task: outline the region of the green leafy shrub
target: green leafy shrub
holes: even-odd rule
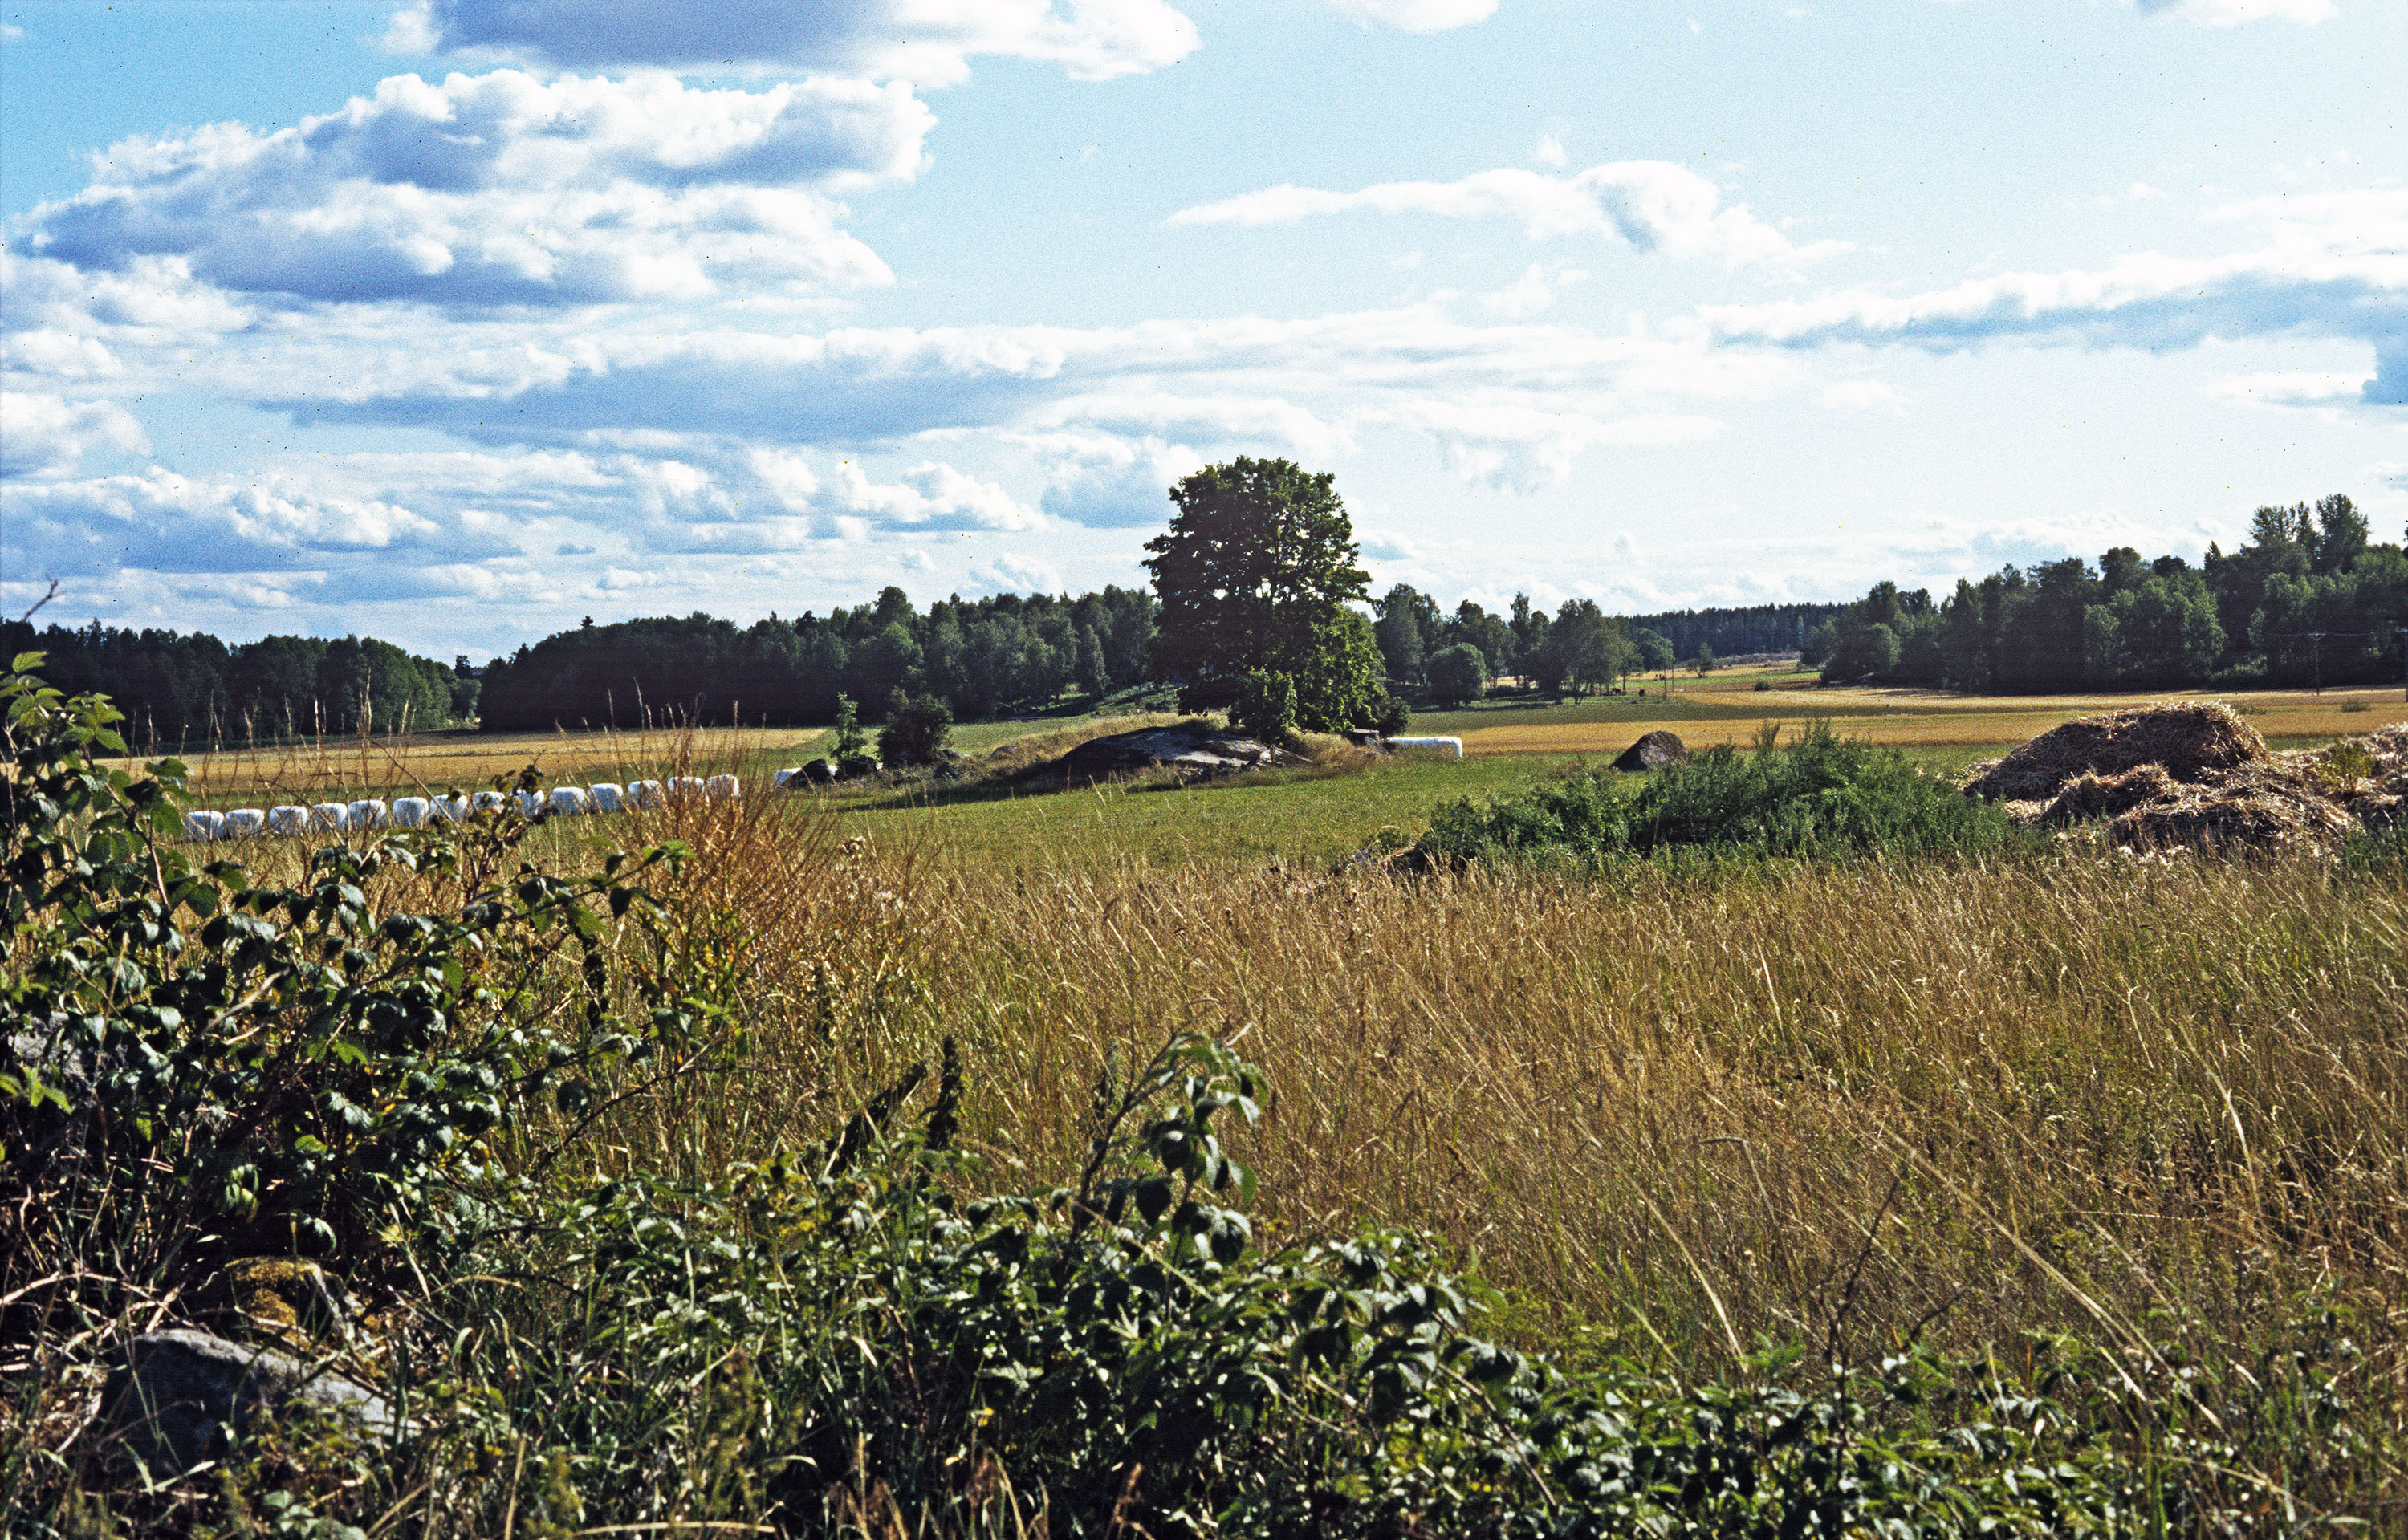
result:
[[[944,753],[953,721],[952,708],[938,696],[911,697],[898,688],[889,695],[885,723],[879,737],[880,759],[891,763],[914,764],[934,763]]]
[[[1286,674],[1256,671],[1238,677],[1229,710],[1232,725],[1240,732],[1269,744],[1284,743],[1293,735],[1297,719],[1297,694],[1294,682]]]
[[[1439,808],[1420,848],[1442,860],[1493,858],[1598,860],[1681,850],[1757,857],[1833,856],[1876,852],[1903,854],[1973,850],[2000,844],[2009,836],[2002,813],[1919,771],[1900,752],[1837,737],[1817,721],[1787,746],[1776,746],[1770,727],[1750,754],[1723,744],[1633,784],[1610,767],[1582,771],[1506,799],[1455,802]]]
[[[24,655],[0,681],[7,764],[0,799],[5,835],[7,1034],[1,1044],[0,1290],[16,1302],[0,1320],[0,1343],[23,1343],[62,1310],[109,1308],[125,1294],[174,1290],[229,1256],[300,1253],[366,1269],[392,1257],[394,1238],[437,1219],[451,1176],[476,1162],[481,1143],[542,1095],[575,1107],[605,1063],[639,1061],[686,1023],[673,1007],[631,1032],[607,1006],[596,948],[605,915],[625,915],[643,896],[626,879],[676,852],[611,856],[595,878],[559,880],[509,860],[528,821],[514,812],[480,814],[459,839],[441,825],[314,853],[299,888],[255,883],[241,863],[176,841],[183,765],[163,759],[138,777],[99,761],[123,748],[101,698],[64,700],[29,675],[39,655]],[[374,915],[363,888],[396,871],[448,882],[463,898],[450,913]],[[566,952],[584,998],[566,1013],[531,992],[555,954]],[[79,1281],[26,1293],[26,1282],[52,1272]]]

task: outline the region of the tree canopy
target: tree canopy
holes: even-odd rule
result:
[[[1170,490],[1177,510],[1167,532],[1146,545],[1160,606],[1150,659],[1155,676],[1195,687],[1198,701],[1247,673],[1284,674],[1296,684],[1297,725],[1323,732],[1368,721],[1372,714],[1382,660],[1368,621],[1349,606],[1368,598],[1369,577],[1361,568],[1350,520],[1329,473],[1310,473],[1290,461],[1240,458],[1195,472]]]

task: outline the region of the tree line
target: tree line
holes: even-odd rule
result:
[[[1489,680],[1522,677],[1545,693],[1557,695],[1604,687],[1628,676],[1716,657],[1797,651],[1813,632],[1847,608],[1840,605],[1792,604],[1730,608],[1687,609],[1637,617],[1607,616],[1592,599],[1567,600],[1552,616],[1518,592],[1504,616],[1493,614],[1468,598],[1448,614],[1431,596],[1400,583],[1374,603],[1374,634],[1387,676],[1394,683],[1426,690],[1442,706],[1474,698]]]
[[[2096,566],[2077,556],[2022,569],[2010,565],[1976,582],[1962,579],[1944,600],[1885,581],[1811,635],[1802,657],[1829,681],[1863,679],[2000,692],[2125,688],[2291,686],[2397,679],[2402,672],[2401,626],[2408,625],[2408,557],[2400,546],[2372,543],[2367,520],[2346,495],[2334,494],[2316,503],[2258,508],[2245,544],[2229,554],[2212,543],[2200,565],[2172,554],[2145,560],[2130,546],[2104,551]]]
[[[1154,594],[1113,587],[1076,597],[1005,594],[971,602],[953,595],[919,610],[901,589],[890,586],[872,604],[789,619],[771,616],[746,626],[705,614],[581,626],[544,638],[486,666],[480,719],[491,730],[547,729],[557,723],[633,726],[648,720],[790,724],[835,720],[840,694],[881,715],[896,693],[943,700],[961,718],[993,717],[1042,706],[1073,690],[1096,698],[1145,681],[1157,606]]]
[[[1155,587],[1064,595],[949,596],[921,609],[896,586],[864,606],[742,625],[702,613],[579,626],[530,644],[478,671],[437,663],[375,638],[276,636],[232,646],[204,633],[0,623],[0,656],[42,650],[49,677],[69,692],[107,691],[153,743],[480,723],[498,731],[675,720],[819,725],[849,701],[878,720],[907,701],[972,720],[1041,709],[1073,693],[1096,701],[1146,684],[1179,684],[1185,704],[1310,726],[1396,724],[1405,697],[1459,706],[1508,677],[1554,696],[1608,688],[1631,674],[1795,649],[1829,681],[1870,680],[1994,692],[2361,681],[2399,677],[2408,606],[2408,555],[2371,541],[2366,520],[2347,496],[2258,510],[2239,549],[2145,560],[2129,546],[1961,582],[1942,600],[1885,581],[1852,605],[1780,605],[1613,617],[1587,598],[1546,609],[1519,593],[1500,615],[1467,598],[1450,610],[1408,584],[1373,600],[1331,478],[1280,461],[1238,460],[1182,480],[1169,531],[1147,547]]]
[[[36,649],[45,654],[44,677],[69,695],[105,692],[125,715],[132,740],[155,744],[298,737],[311,734],[451,725],[469,720],[477,711],[478,680],[456,668],[372,637],[321,638],[280,635],[232,646],[207,633],[107,627],[96,620],[79,629],[53,625],[38,629],[28,620],[0,621],[0,660]]]

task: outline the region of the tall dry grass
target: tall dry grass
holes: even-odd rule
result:
[[[2408,892],[2397,879],[2342,879],[2324,863],[2156,864],[2077,857],[1828,868],[1715,880],[1641,877],[1625,885],[1486,873],[1414,884],[1299,875],[971,877],[930,869],[907,902],[930,950],[936,1018],[968,1034],[996,1156],[1035,1178],[1068,1168],[1099,1060],[1182,1027],[1241,1038],[1275,1088],[1254,1150],[1272,1230],[1297,1235],[1385,1220],[1436,1230],[1548,1320],[1602,1327],[1623,1349],[1725,1360],[1767,1335],[1863,1355],[1915,1333],[1946,1347],[2013,1343],[2023,1331],[2061,1328],[2128,1341],[2184,1320],[2224,1343],[2321,1290],[2353,1305],[2398,1387],[2408,1298]]]

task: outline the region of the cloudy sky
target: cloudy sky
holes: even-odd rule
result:
[[[60,578],[63,619],[259,634],[365,632],[480,657],[589,615],[800,613],[901,585],[916,598],[1131,582],[1178,476],[1235,453],[1283,454],[1337,473],[1376,578],[1482,600],[1591,594],[1616,609],[1850,596],[1885,575],[1923,583],[2118,543],[2190,552],[2236,536],[2255,505],[2349,492],[2398,539],[2408,487],[2408,0],[2,0],[0,602],[16,610]]]

